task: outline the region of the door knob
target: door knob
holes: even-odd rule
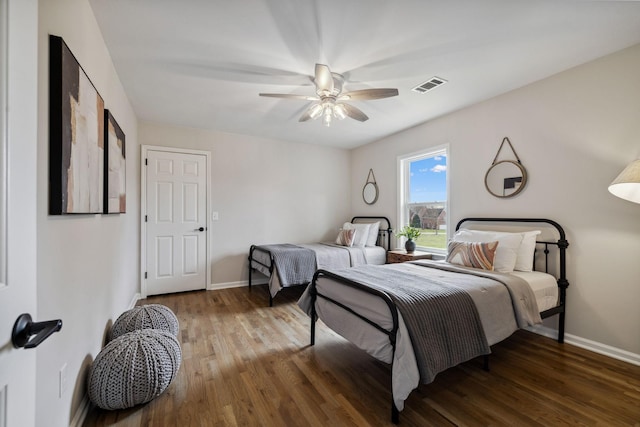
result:
[[[40,322],[33,322],[31,317],[28,313],[23,313],[17,318],[12,331],[12,342],[15,348],[25,347],[25,349],[37,347],[40,344],[51,335],[56,332],[61,330],[62,326],[62,320],[60,319]],[[31,339],[34,335],[36,336],[32,339]]]
[[[200,227],[194,230],[195,231],[203,232],[205,229],[204,227]]]

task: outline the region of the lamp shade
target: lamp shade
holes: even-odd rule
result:
[[[616,196],[636,203],[640,203],[640,159],[637,159],[628,165],[615,179],[608,188],[609,192]]]

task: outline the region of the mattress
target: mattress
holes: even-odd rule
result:
[[[558,305],[558,287],[556,278],[548,273],[534,271],[528,272],[515,271],[509,274],[517,276],[525,280],[529,284],[533,291],[538,305],[539,312],[542,312]]]

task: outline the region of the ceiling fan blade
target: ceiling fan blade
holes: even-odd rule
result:
[[[307,109],[299,119],[298,121],[300,122],[304,122],[309,120],[311,119],[311,115],[309,109]]]
[[[358,90],[347,92],[343,94],[338,97],[339,100],[369,100],[386,98],[396,96],[399,94],[398,89],[386,88],[380,88],[378,89],[368,89]]]
[[[318,95],[325,94],[330,94],[334,89],[334,83],[332,74],[328,66],[323,64],[316,64],[315,69],[315,76],[316,92]]]
[[[320,99],[316,96],[302,95],[292,94],[288,94],[268,93],[259,93],[259,96],[268,97],[281,98],[292,99],[296,99],[310,101],[316,101]]]
[[[344,109],[346,115],[353,119],[363,122],[368,120],[368,116],[367,116],[359,109],[351,105],[343,103],[340,104]]]

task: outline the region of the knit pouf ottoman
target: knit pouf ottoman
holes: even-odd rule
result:
[[[113,340],[102,349],[91,366],[87,381],[88,394],[91,402],[103,409],[112,410],[128,408],[151,401],[165,391],[176,375],[181,363],[181,351],[179,343],[175,336],[168,332],[152,329],[142,329],[122,335]]]
[[[114,339],[126,333],[142,329],[156,329],[169,332],[175,336],[178,336],[179,326],[178,319],[172,311],[168,307],[158,304],[150,304],[148,305],[138,306],[126,311],[117,318],[113,325],[111,332],[111,339]]]

